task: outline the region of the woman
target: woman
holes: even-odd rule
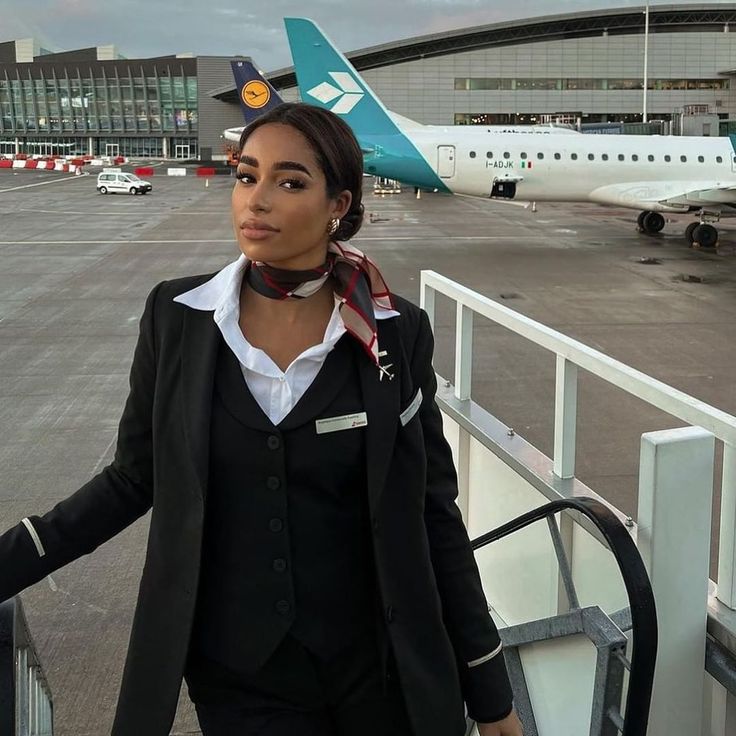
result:
[[[164,282],[152,290],[145,307],[114,461],[91,481],[44,516],[27,518],[0,538],[0,601],[108,540],[153,507],[147,553],[113,732],[114,736],[165,736],[174,718],[181,681],[185,677],[205,736],[409,734],[443,736],[464,734],[464,701],[484,736],[520,736],[496,628],[490,618],[466,532],[456,505],[456,477],[434,398],[433,343],[426,313],[389,292],[375,266],[346,242],[361,226],[362,154],[348,126],[331,112],[300,104],[284,104],[244,130],[232,204],[233,227],[242,256],[219,273]]]

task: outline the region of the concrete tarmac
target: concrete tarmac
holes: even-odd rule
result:
[[[0,531],[29,515],[42,513],[81,486],[112,458],[117,424],[127,391],[127,376],[146,294],[160,280],[218,270],[238,255],[230,224],[229,195],[234,180],[222,176],[211,179],[153,177],[154,191],[148,196],[97,195],[94,176],[72,177],[57,172],[0,171],[0,433]],[[417,201],[411,192],[380,198],[367,191],[364,204],[376,221],[366,223],[354,242],[379,263],[392,289],[418,303],[420,270],[429,268],[725,411],[736,414],[736,234],[727,221],[720,227],[722,247],[718,254],[694,251],[686,246],[682,231],[691,218],[669,217],[664,232],[655,238],[635,233],[636,212],[579,204],[540,204],[537,213],[516,204],[427,194]],[[55,698],[57,736],[100,736],[110,732],[144,555],[148,515],[88,557],[72,563],[24,593],[23,598],[35,642]],[[635,517],[639,446],[641,432],[680,426],[680,422],[583,373],[579,382],[578,477],[622,510]],[[473,398],[547,454],[552,452],[555,359],[504,329],[476,319]],[[454,309],[443,299],[438,300],[435,367],[442,376],[453,377]],[[198,734],[197,723],[184,690],[173,734]]]

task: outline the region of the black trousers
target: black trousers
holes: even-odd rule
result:
[[[412,732],[392,657],[383,663],[374,636],[363,637],[331,659],[323,659],[309,651],[294,638],[287,635],[268,662],[252,678],[231,672],[213,662],[200,658],[191,660],[187,670],[187,680],[190,696],[195,705],[203,736],[356,736],[408,736]]]

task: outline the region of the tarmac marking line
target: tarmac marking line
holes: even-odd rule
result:
[[[0,189],[0,194],[13,191],[46,185],[53,183],[57,183],[63,181],[75,180],[79,178],[77,175],[74,175],[69,177],[65,177],[61,179],[52,179],[45,181],[33,184],[28,184],[20,186],[5,188]]]

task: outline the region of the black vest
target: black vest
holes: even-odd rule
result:
[[[219,351],[212,410],[210,442],[210,463],[198,604],[192,640],[193,653],[244,673],[253,673],[266,661],[288,632],[317,655],[328,657],[374,626],[377,599],[365,475],[365,431],[360,428],[317,434],[316,420],[364,412],[356,360],[366,359],[355,342],[346,334],[328,356],[318,376],[288,416],[276,427],[263,412],[248,389],[236,358],[223,341]]]

